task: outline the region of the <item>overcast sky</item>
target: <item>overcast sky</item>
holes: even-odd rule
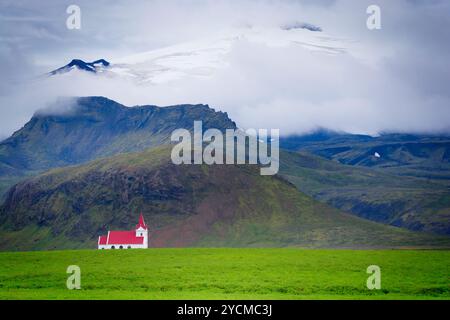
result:
[[[216,109],[226,111],[243,128],[279,128],[282,134],[303,133],[320,127],[357,133],[376,134],[385,131],[418,132],[450,132],[450,1],[391,0],[258,1],[128,1],[114,0],[85,1],[43,0],[39,1],[1,0],[0,8],[0,138],[4,138],[22,126],[34,113],[60,96],[85,95],[103,95],[128,105],[145,104],[207,103]],[[118,80],[98,80],[91,77],[58,81],[36,80],[37,76],[66,64],[73,58],[80,58],[88,61],[100,58],[113,62],[120,57],[190,41],[218,36],[222,31],[246,25],[268,27],[280,26],[297,21],[307,22],[321,27],[325,35],[345,39],[352,49],[338,56],[317,54],[300,47],[273,47],[258,43],[240,41],[227,56],[228,66],[207,80],[177,81],[163,85],[146,87]],[[381,7],[382,30],[368,30],[366,26],[366,7],[375,3]],[[82,30],[66,29],[67,7],[71,4],[79,5],[82,11]]]

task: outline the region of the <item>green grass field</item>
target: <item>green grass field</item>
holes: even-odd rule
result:
[[[292,249],[149,249],[145,250],[85,250],[0,253],[0,299],[450,299],[450,251],[438,250],[314,250]],[[70,265],[78,265],[81,269],[81,290],[67,290],[66,285],[67,275],[66,268]],[[369,265],[378,265],[381,269],[381,290],[370,290],[365,286],[368,275],[365,271]]]

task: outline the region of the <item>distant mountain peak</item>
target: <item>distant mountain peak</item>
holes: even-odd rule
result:
[[[49,75],[53,75],[65,73],[69,72],[74,69],[95,73],[105,68],[109,67],[110,63],[104,59],[99,59],[92,62],[86,62],[80,59],[73,59],[71,62],[64,66],[60,68],[54,70],[49,73]]]
[[[95,65],[96,64],[101,64],[106,67],[107,65],[108,67],[110,63],[104,59],[101,59],[97,60],[91,63]]]

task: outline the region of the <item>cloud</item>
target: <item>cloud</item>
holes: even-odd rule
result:
[[[216,108],[227,112],[243,128],[279,128],[282,134],[301,133],[320,127],[357,133],[375,134],[384,131],[431,132],[450,132],[450,102],[448,62],[450,51],[450,4],[445,1],[378,1],[382,11],[382,30],[369,31],[364,23],[367,17],[365,10],[372,1],[341,1],[272,2],[268,1],[207,1],[195,2],[137,1],[131,6],[125,1],[78,2],[82,9],[82,31],[78,33],[65,29],[65,2],[46,1],[42,7],[34,7],[24,2],[3,4],[2,15],[16,18],[0,19],[0,42],[5,45],[0,50],[2,74],[0,89],[1,136],[8,135],[26,122],[33,113],[51,103],[59,96],[103,95],[127,105],[146,104],[168,105],[182,103],[207,103]],[[188,41],[219,36],[222,30],[239,26],[255,26],[272,27],[285,25],[297,20],[320,27],[327,34],[351,40],[353,50],[337,55],[329,55],[310,51],[300,46],[271,46],[242,39],[236,42],[226,57],[228,67],[217,70],[211,78],[186,77],[180,80],[148,86],[139,85],[126,79],[102,78],[87,74],[68,74],[54,78],[26,81],[33,76],[61,66],[73,58],[92,60],[103,58],[109,60],[130,54]],[[20,7],[27,8],[26,15],[20,16]]]

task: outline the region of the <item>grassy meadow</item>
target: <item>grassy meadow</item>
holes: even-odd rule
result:
[[[291,248],[275,249],[213,249],[174,248],[170,249],[128,250],[84,250],[17,252],[0,252],[0,299],[450,299],[450,251],[444,250],[308,250]],[[66,270],[69,265],[78,265],[81,269],[81,290],[67,290],[66,285],[67,275]],[[370,290],[365,286],[368,275],[365,271],[369,265],[378,265],[381,269],[381,290]]]

